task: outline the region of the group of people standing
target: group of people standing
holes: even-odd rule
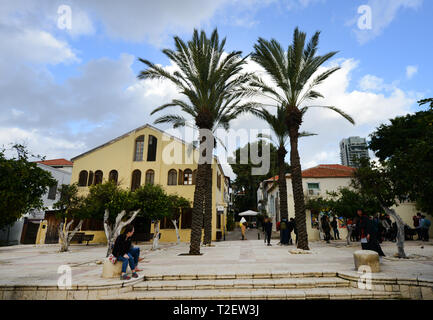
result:
[[[333,231],[335,240],[340,240],[339,232],[338,227],[338,223],[336,217],[334,216],[332,221],[330,223],[329,218],[327,215],[323,215],[321,219],[321,223],[322,231],[323,231],[325,235],[325,239],[324,240],[329,244],[332,237],[331,236],[331,228]]]
[[[280,233],[280,242],[277,244],[287,246],[293,244],[292,236],[292,232],[296,233],[295,234],[295,243],[297,243],[297,232],[295,220],[292,218],[288,220],[284,218],[279,222],[277,222],[276,228]],[[273,224],[271,218],[266,217],[263,224],[263,231],[265,234],[265,244],[267,243],[268,246],[272,246],[270,242],[272,233],[272,228]]]
[[[431,224],[430,220],[426,218],[426,216],[420,214],[422,213],[417,213],[417,215],[413,217],[414,225],[418,235],[418,240],[427,241],[429,241],[429,229]]]

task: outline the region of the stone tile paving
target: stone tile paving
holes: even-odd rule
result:
[[[328,273],[343,272],[354,272],[353,252],[360,249],[359,243],[346,247],[344,241],[335,241],[330,244],[315,242],[310,243],[311,254],[290,254],[289,250],[294,249],[295,245],[284,247],[277,245],[278,240],[272,240],[272,246],[265,246],[263,240],[254,240],[251,236],[245,241],[236,241],[214,242],[212,247],[201,247],[202,256],[178,256],[189,251],[189,246],[186,242],[179,245],[161,243],[161,250],[150,251],[150,243],[139,244],[143,257],[150,262],[139,264],[143,270],[139,276],[150,275],[174,275],[183,274],[187,275],[204,274],[211,280],[230,273],[242,279],[242,274],[256,274],[270,277],[274,274],[291,272],[296,273],[307,272]],[[45,285],[56,286],[59,276],[57,272],[59,265],[70,265],[72,270],[73,285],[112,285],[120,283],[118,279],[101,279],[102,265],[97,263],[105,258],[106,247],[102,245],[72,245],[69,253],[58,253],[59,245],[21,245],[8,247],[0,247],[0,285]],[[381,260],[381,275],[405,279],[418,278],[433,279],[433,243],[424,243],[416,241],[408,241],[405,246],[406,254],[417,259],[399,260],[391,258],[397,250],[395,243],[383,242],[382,247],[387,257]],[[254,228],[252,232],[258,232]]]

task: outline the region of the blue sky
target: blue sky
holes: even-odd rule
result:
[[[305,141],[301,152],[303,168],[323,163],[338,163],[338,143],[342,138],[352,135],[367,136],[378,125],[393,117],[418,110],[416,102],[420,98],[433,96],[431,85],[433,66],[430,58],[433,47],[431,39],[433,2],[425,0],[271,0],[201,1],[197,0],[146,2],[136,0],[120,1],[70,1],[44,0],[36,2],[27,0],[11,1],[5,0],[0,3],[0,71],[8,76],[0,79],[0,145],[23,140],[35,153],[44,154],[49,158],[71,158],[147,122],[152,123],[155,118],[149,116],[150,111],[176,96],[176,90],[168,84],[137,81],[136,76],[143,67],[136,57],[142,57],[168,68],[172,65],[161,52],[161,48],[172,47],[173,34],[188,41],[194,28],[205,29],[209,34],[216,26],[221,37],[227,37],[226,51],[240,50],[245,54],[250,53],[258,37],[275,38],[286,48],[290,42],[296,25],[310,37],[317,30],[321,31],[319,53],[339,51],[332,63],[341,65],[342,69],[323,86],[324,102],[336,104],[354,117],[357,122],[356,126],[349,125],[337,117],[320,112],[312,112],[305,120],[304,129],[316,132],[318,136]],[[57,23],[60,16],[57,11],[60,5],[67,5],[71,10],[72,25],[70,30],[59,28]],[[371,28],[361,31],[358,27],[358,21],[362,16],[357,9],[364,5],[371,9]],[[232,123],[234,129],[266,128],[259,120],[248,117]]]

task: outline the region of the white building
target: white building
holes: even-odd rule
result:
[[[42,198],[45,210],[36,211],[36,210],[31,211],[25,215],[11,226],[0,231],[0,240],[9,244],[22,244],[35,243],[36,237],[39,227],[40,222],[45,219],[45,211],[52,211],[54,203],[60,199],[56,189],[63,184],[70,184],[71,178],[71,173],[68,168],[56,168],[39,163],[37,163],[37,166],[46,171],[50,172],[55,180],[57,181],[57,184],[49,188]]]
[[[304,194],[311,197],[318,196],[327,197],[327,191],[331,192],[343,187],[350,187],[351,180],[354,168],[336,164],[329,165],[320,165],[302,171],[302,177]],[[275,230],[276,222],[280,220],[279,199],[278,176],[261,182],[258,192],[258,200],[262,202],[268,216],[272,217],[274,230]],[[413,223],[412,218],[417,212],[414,203],[401,203],[398,207],[393,207],[407,225],[413,228]],[[306,219],[307,231],[309,240],[319,240],[319,234],[318,223],[316,223],[317,215],[311,213],[310,210],[306,210]],[[288,211],[289,219],[295,217],[294,206],[294,199],[290,174],[286,174]],[[345,240],[347,233],[347,229],[343,227],[339,228],[340,238]],[[432,232],[432,228],[430,228],[430,235]]]

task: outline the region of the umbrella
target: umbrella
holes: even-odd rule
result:
[[[245,211],[241,213],[239,213],[239,216],[255,216],[259,214],[260,213],[250,210],[246,210],[248,211]]]

